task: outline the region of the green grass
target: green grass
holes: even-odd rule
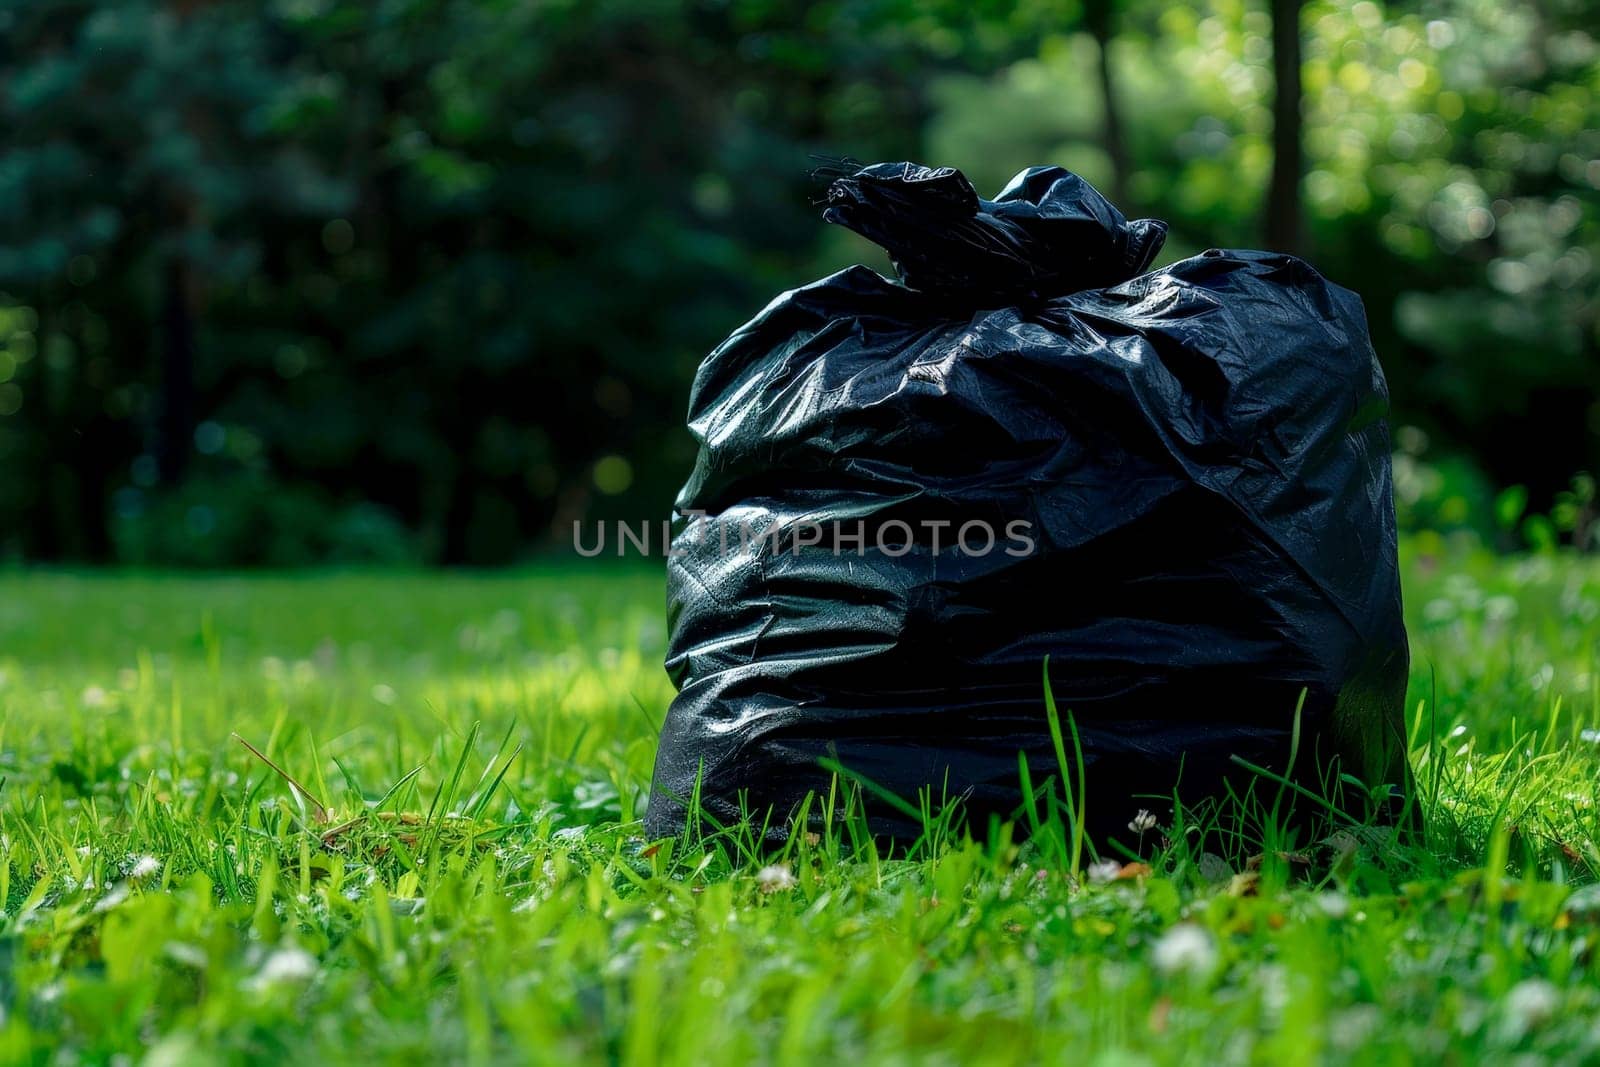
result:
[[[952,843],[904,861],[853,845],[850,828],[795,842],[774,870],[731,862],[726,848],[649,847],[636,836],[668,685],[659,666],[664,638],[659,579],[647,571],[587,567],[499,576],[124,577],[15,573],[0,577],[0,1062],[456,1061],[685,1063],[822,1062],[1391,1063],[1600,1059],[1600,813],[1600,565],[1561,557],[1509,560],[1413,541],[1406,558],[1415,665],[1411,698],[1424,838],[1400,843],[1362,834],[1295,844],[1309,864],[1270,846],[1252,872],[1248,840],[1228,856],[1201,856],[1168,826],[1143,835],[1150,870],[1103,882],[1067,876],[1073,844]],[[330,809],[324,814],[230,736],[237,731]]]

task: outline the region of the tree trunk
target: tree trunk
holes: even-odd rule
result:
[[[1273,161],[1264,230],[1266,246],[1271,250],[1299,254],[1303,251],[1300,187],[1303,164],[1301,103],[1302,99],[1300,21],[1302,0],[1271,0],[1274,83]]]
[[[60,430],[53,406],[54,390],[51,383],[48,356],[52,331],[55,327],[52,296],[42,287],[32,302],[38,318],[35,330],[36,357],[22,367],[29,375],[18,379],[28,384],[23,415],[31,415],[32,444],[38,451],[36,465],[32,472],[34,492],[29,506],[24,531],[23,554],[26,559],[50,562],[66,557],[64,532],[60,523],[60,510],[56,497],[55,451]]]
[[[1110,43],[1114,35],[1113,23],[1115,0],[1085,0],[1085,26],[1097,44],[1099,86],[1102,94],[1102,145],[1111,167],[1110,192],[1112,201],[1126,213],[1131,211],[1127,189],[1129,163],[1124,139],[1122,118],[1116,96],[1109,52]]]
[[[191,450],[194,426],[195,317],[193,303],[193,283],[188,265],[179,251],[173,254],[166,265],[161,319],[162,351],[161,401],[158,426],[156,457],[161,481],[167,485],[179,484],[186,472]]]

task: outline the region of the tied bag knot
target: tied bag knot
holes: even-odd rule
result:
[[[1163,244],[1168,226],[1158,219],[1129,220],[1084,179],[1058,166],[1034,167],[1019,173],[993,202],[980,198],[970,181],[957,169],[900,162],[866,165],[830,183],[824,220],[847,227],[886,249],[907,288],[944,297],[1014,301],[1045,298],[1117,285],[1144,272]]]

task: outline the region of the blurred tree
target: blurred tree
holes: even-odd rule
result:
[[[680,428],[683,385],[703,350],[797,272],[817,233],[804,186],[807,152],[822,148],[914,155],[922,99],[910,80],[927,66],[910,58],[965,44],[934,20],[910,26],[882,4],[478,3],[444,0],[280,4],[50,1],[7,16],[5,117],[16,132],[3,155],[9,210],[0,224],[0,286],[37,315],[44,358],[16,386],[29,395],[19,451],[44,462],[34,486],[17,500],[28,556],[105,554],[109,490],[131,480],[120,499],[134,520],[150,501],[151,481],[239,482],[269,494],[277,482],[313,481],[346,501],[369,497],[417,525],[429,556],[451,562],[509,560],[554,522],[612,508],[635,518],[663,513],[686,448]],[[74,372],[86,360],[100,368],[96,387]]]
[[[1325,273],[1362,294],[1395,399],[1397,420],[1424,427],[1435,451],[1469,456],[1495,485],[1526,484],[1535,510],[1549,508],[1575,471],[1600,468],[1600,332],[1595,263],[1600,254],[1600,63],[1588,0],[1506,4],[1480,0],[1440,0],[1385,9],[1374,3],[1308,2],[1299,18],[1303,84],[1300,107],[1305,158],[1298,168],[1276,167],[1275,136],[1274,22],[1267,5],[1217,0],[1194,8],[1134,3],[1119,9],[1118,88],[1129,115],[1127,185],[1133,202],[1173,223],[1167,259],[1214,246],[1291,245],[1270,233],[1272,177],[1302,170],[1303,252]],[[930,156],[967,161],[980,185],[992,189],[1020,164],[1051,158],[1109,186],[1112,171],[1096,144],[1094,40],[1085,34],[1045,37],[1036,53],[985,76],[957,75],[931,87],[939,108],[928,129]]]
[[[778,290],[870,252],[854,236],[819,226],[805,174],[811,152],[960,164],[987,193],[1030,162],[1061,162],[1173,227],[1169,258],[1217,244],[1304,248],[1325,273],[1363,292],[1401,413],[1441,448],[1472,455],[1496,484],[1528,483],[1531,508],[1546,506],[1578,468],[1600,466],[1595,258],[1600,252],[1599,80],[1590,0],[1435,0],[1383,7],[1371,2],[1220,0],[1178,7],[1149,0],[821,0],[274,0],[41,0],[0,10],[0,122],[0,555],[233,563],[369,557],[491,563],[568,534],[574,517],[659,517],[690,458],[681,425],[684,388],[701,354]]]
[[[26,498],[24,540],[30,556],[104,556],[109,549],[106,510],[113,481],[124,477],[149,430],[158,473],[171,484],[181,479],[192,444],[197,303],[203,299],[201,277],[220,284],[246,276],[259,246],[237,227],[278,198],[272,179],[283,146],[260,138],[251,117],[288,79],[269,54],[267,27],[243,8],[191,3],[91,3],[43,0],[6,11],[2,64],[10,71],[0,108],[8,133],[0,178],[0,285],[37,314],[35,341],[41,355],[18,380],[36,484]]]
[[[1300,188],[1303,168],[1302,136],[1301,27],[1302,0],[1271,0],[1273,97],[1272,169],[1267,198],[1264,238],[1268,249],[1298,254],[1303,252]]]
[[[1548,509],[1575,471],[1600,468],[1600,289],[1594,267],[1600,252],[1600,99],[1600,51],[1592,35],[1594,6],[1586,0],[1507,4],[1488,0],[1443,0],[1415,10],[1384,11],[1371,3],[1311,7],[1307,63],[1309,171],[1306,188],[1316,258],[1363,293],[1381,339],[1399,410],[1445,446],[1470,455],[1494,484],[1527,484],[1535,511]]]
[[[1109,191],[1114,202],[1127,211],[1133,211],[1126,180],[1129,164],[1124,140],[1122,116],[1118,102],[1111,56],[1111,44],[1116,31],[1114,23],[1116,4],[1111,0],[1085,0],[1084,24],[1096,47],[1098,82],[1101,100],[1101,139],[1110,172]]]

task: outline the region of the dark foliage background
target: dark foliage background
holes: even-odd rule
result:
[[[1296,250],[1364,297],[1398,405],[1397,491],[1407,525],[1479,529],[1506,544],[1588,540],[1599,465],[1600,49],[1588,0],[1439,0],[1399,4],[1218,0],[1196,6],[1093,0],[1009,4],[867,0],[285,0],[255,3],[33,0],[0,14],[0,557],[218,566],[320,562],[502,563],[569,542],[574,519],[664,517],[691,455],[681,424],[687,383],[700,356],[779,290],[877,252],[820,224],[806,176],[811,153],[960,165],[990,194],[1021,165],[1055,161],[1082,172],[1126,207],[1173,223],[1166,261],[1217,244]]]

